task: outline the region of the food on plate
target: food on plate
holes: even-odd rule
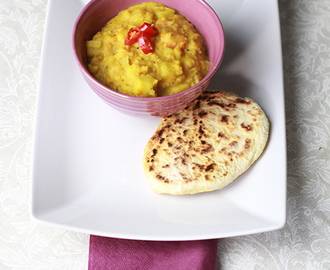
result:
[[[161,123],[144,148],[143,167],[150,186],[156,193],[167,193],[175,195],[184,194],[191,194],[216,190],[224,187],[230,183],[249,168],[259,157],[263,153],[269,137],[269,122],[265,114],[258,104],[249,98],[241,98],[234,94],[221,91],[206,91],[188,106],[175,114],[163,118]]]
[[[187,19],[176,11],[160,3],[152,2],[146,2],[131,7],[121,12],[106,24],[102,30],[95,34],[92,40],[86,42],[88,61],[88,70],[95,79],[110,88],[124,94],[142,97],[151,97],[172,95],[188,89],[202,80],[207,73],[209,64],[205,45],[203,37]]]

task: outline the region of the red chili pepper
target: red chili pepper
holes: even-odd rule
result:
[[[148,35],[146,35],[143,33],[143,31],[138,40],[139,45],[144,54],[146,54],[150,53],[154,51],[154,46],[152,42],[151,37]]]
[[[154,26],[148,23],[144,23],[143,25],[138,28],[142,31],[140,32],[142,32],[150,36],[151,37],[155,35],[158,31]]]
[[[124,44],[127,45],[131,45],[138,41],[138,39],[141,34],[141,30],[138,28],[134,27],[130,29],[127,35],[127,39],[126,37]]]
[[[154,51],[154,46],[152,42],[151,37],[155,35],[158,31],[154,26],[148,23],[144,23],[142,26],[138,27],[134,27],[130,29],[128,33],[124,43],[126,45],[131,45],[138,41],[140,47],[142,51],[146,54],[150,53]]]

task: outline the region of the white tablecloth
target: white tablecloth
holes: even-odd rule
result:
[[[287,147],[288,145],[287,223],[283,229],[265,233],[219,240],[218,257],[218,269],[330,269],[330,161],[329,156],[330,138],[330,0],[279,0],[282,37],[286,106]],[[30,218],[30,180],[32,137],[35,112],[36,93],[47,0],[1,0],[0,5],[0,200],[0,269],[87,269],[89,241],[89,235],[64,230],[38,224]]]

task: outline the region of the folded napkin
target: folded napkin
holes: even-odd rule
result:
[[[128,240],[90,235],[89,259],[88,270],[106,270],[110,269],[119,270],[138,270],[146,269],[155,270],[169,269],[178,270],[184,269],[191,270],[215,270],[217,263],[217,240],[179,241],[156,241]]]

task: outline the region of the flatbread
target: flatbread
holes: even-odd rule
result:
[[[206,91],[188,106],[177,113],[162,119],[161,123],[144,148],[143,167],[150,186],[156,193],[167,193],[175,195],[184,194],[191,194],[216,190],[224,187],[230,183],[249,168],[259,157],[263,153],[269,137],[269,122],[265,114],[256,102],[248,98],[241,98],[234,94],[221,91]]]

